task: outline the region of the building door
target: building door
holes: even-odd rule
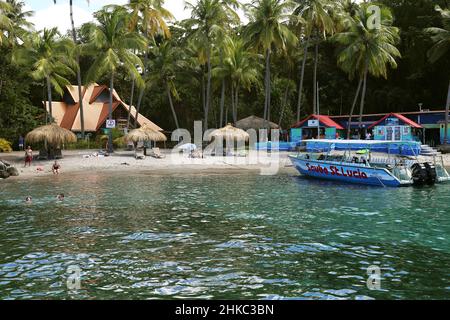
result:
[[[394,141],[400,141],[402,140],[402,136],[401,129],[403,129],[399,126],[395,126],[394,129]]]
[[[386,126],[386,140],[388,141],[392,141],[394,136],[393,129],[393,127],[391,126]]]
[[[402,139],[401,129],[403,129],[399,126],[387,126],[386,129],[386,140],[389,141],[401,141]]]

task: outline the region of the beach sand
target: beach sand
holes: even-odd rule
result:
[[[148,156],[142,160],[135,160],[133,151],[117,151],[110,157],[94,157],[96,150],[71,150],[63,152],[64,159],[57,160],[61,166],[60,174],[103,172],[107,173],[146,172],[154,174],[170,174],[213,173],[250,172],[257,174],[272,175],[282,173],[298,174],[287,156],[293,152],[268,153],[264,152],[250,151],[248,157],[207,157],[199,159],[191,159],[185,154],[172,152],[172,150],[160,150],[164,157],[163,159],[156,159]],[[24,152],[5,153],[0,155],[0,159],[7,161],[16,167],[20,171],[20,176],[8,179],[22,179],[53,175],[51,168],[54,160],[35,160],[31,167],[24,168]],[[450,168],[450,154],[443,155],[445,167]],[[426,158],[421,158],[420,161],[426,161]]]
[[[133,151],[117,151],[109,157],[94,157],[96,150],[71,150],[63,152],[64,159],[57,160],[61,167],[59,174],[103,172],[119,172],[123,173],[140,171],[158,174],[173,174],[194,173],[198,172],[205,173],[244,172],[245,171],[269,175],[287,171],[296,174],[297,172],[288,158],[288,152],[270,153],[251,151],[247,157],[208,157],[197,159],[190,159],[187,154],[171,152],[173,150],[160,150],[164,158],[158,159],[148,156],[142,160],[135,160]],[[5,154],[0,154],[0,158],[14,165],[20,171],[20,176],[8,179],[22,179],[53,175],[52,170],[53,160],[34,160],[31,167],[24,168],[24,156],[22,151]]]

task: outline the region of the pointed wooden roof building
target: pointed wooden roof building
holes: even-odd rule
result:
[[[109,109],[109,88],[104,85],[93,84],[86,87],[82,87],[83,100],[84,122],[86,132],[96,132],[105,127],[106,120],[108,119]],[[79,103],[78,87],[72,85],[66,87],[61,101],[52,102],[52,114],[57,124],[63,128],[76,132],[81,132],[80,112]],[[115,119],[118,127],[125,127],[127,120],[130,106],[122,100],[115,90],[113,92],[113,119]],[[156,131],[162,131],[164,130],[140,113],[138,116],[138,126],[142,126],[146,125]],[[131,124],[135,123],[136,109],[133,105],[131,108]],[[44,102],[47,112],[49,112],[49,106],[48,102]]]

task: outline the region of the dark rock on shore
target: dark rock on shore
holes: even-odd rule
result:
[[[12,166],[7,162],[0,160],[0,179],[5,179],[10,177],[11,176],[19,176],[19,172],[16,168]]]

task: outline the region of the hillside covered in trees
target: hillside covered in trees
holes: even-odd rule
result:
[[[49,120],[42,105],[42,100],[59,99],[64,85],[95,82],[114,87],[127,103],[131,102],[145,115],[169,131],[181,127],[191,129],[194,120],[203,120],[208,127],[219,127],[253,114],[281,124],[285,128],[314,111],[319,101],[321,114],[335,114],[417,111],[421,102],[423,109],[445,109],[450,77],[450,31],[449,0],[385,0],[358,2],[347,0],[255,0],[245,7],[236,0],[200,0],[185,4],[192,12],[190,20],[176,21],[164,7],[164,1],[148,0],[131,1],[127,6],[108,6],[96,13],[93,22],[61,35],[57,30],[35,30],[29,19],[33,12],[24,12],[24,3],[18,0],[0,1],[0,137],[14,140],[37,125]],[[242,23],[237,13],[238,7],[248,16],[248,23]],[[370,28],[374,14],[380,14],[380,25]],[[374,11],[373,4],[380,9]]]

